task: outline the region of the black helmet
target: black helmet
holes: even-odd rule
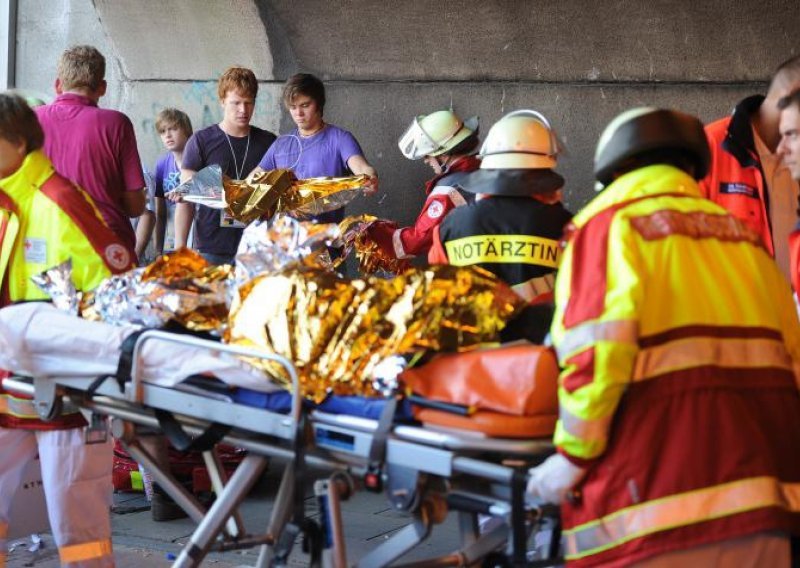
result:
[[[696,117],[678,111],[645,107],[625,111],[610,122],[600,137],[595,155],[594,166],[595,178],[605,186],[613,181],[613,174],[627,159],[656,150],[678,150],[693,162],[695,179],[704,178],[708,170],[710,159],[708,143],[702,123]]]

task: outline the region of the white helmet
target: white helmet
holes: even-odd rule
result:
[[[478,155],[482,158],[481,169],[551,169],[556,166],[559,147],[556,137],[548,120],[539,112],[532,110],[518,110],[507,114],[491,127]]]
[[[478,130],[478,117],[473,117],[463,122],[452,110],[441,110],[430,114],[417,116],[412,123],[398,141],[398,146],[405,157],[412,160],[417,160],[427,156],[437,156],[448,152]]]

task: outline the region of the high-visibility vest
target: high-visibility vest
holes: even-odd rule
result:
[[[72,258],[72,278],[77,290],[91,290],[111,274],[121,273],[134,267],[133,260],[128,250],[107,226],[88,195],[75,185],[55,172],[49,159],[39,150],[27,155],[20,168],[12,175],[0,180],[0,280],[2,284],[1,306],[20,301],[45,300],[50,298],[31,281],[31,277]],[[46,423],[38,420],[28,400],[10,395],[0,389],[0,426],[39,429],[54,429],[84,424],[83,420],[78,413],[67,414],[60,419]]]
[[[800,531],[800,395],[794,369],[800,362],[800,330],[788,284],[766,250],[759,235],[721,207],[701,197],[698,186],[690,176],[672,166],[656,165],[629,172],[615,181],[574,218],[556,283],[556,312],[551,334],[563,370],[559,382],[559,416],[554,441],[562,455],[589,470],[578,490],[579,498],[562,506],[567,560],[580,566],[621,560],[634,563],[655,554],[764,531]]]

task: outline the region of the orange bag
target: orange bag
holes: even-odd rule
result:
[[[477,350],[465,353],[441,355],[423,366],[406,370],[400,377],[406,386],[415,393],[429,399],[466,406],[476,410],[484,410],[519,416],[558,415],[557,382],[559,371],[556,358],[552,350],[543,346],[526,343],[516,343],[496,348]]]

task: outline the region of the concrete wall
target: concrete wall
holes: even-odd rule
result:
[[[796,0],[685,1],[489,0],[380,2],[373,0],[328,1],[324,0],[140,0],[19,0],[17,43],[17,85],[50,92],[58,53],[70,43],[94,43],[108,56],[110,92],[102,104],[128,112],[136,126],[143,160],[151,165],[159,150],[152,120],[163,106],[177,106],[189,112],[197,128],[220,120],[214,80],[230,63],[252,66],[262,83],[255,124],[285,132],[291,124],[279,105],[281,81],[298,70],[316,73],[328,83],[327,120],[352,130],[382,177],[379,195],[354,203],[349,212],[369,211],[407,223],[415,217],[423,200],[421,184],[431,173],[423,164],[404,161],[394,143],[414,115],[450,106],[463,115],[480,115],[484,133],[504,112],[528,106],[544,112],[556,126],[569,151],[558,167],[567,179],[566,201],[575,210],[591,198],[593,147],[603,126],[622,109],[646,104],[680,108],[708,120],[726,114],[740,97],[763,90],[774,66],[800,51],[796,35],[800,22]]]

